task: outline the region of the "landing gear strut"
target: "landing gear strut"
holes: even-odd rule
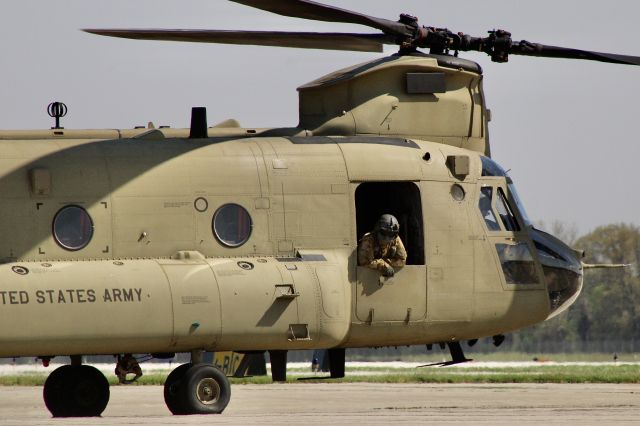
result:
[[[270,359],[272,376],[272,380],[275,382],[286,382],[287,350],[269,350]]]
[[[48,377],[45,383],[43,393],[45,404],[54,417],[85,417],[100,416],[106,407],[110,397],[109,384],[105,376],[94,367],[86,365],[64,365],[53,371]]]
[[[341,378],[345,377],[345,348],[335,348],[333,349],[329,349],[328,353],[330,365],[330,370],[331,378]]]
[[[196,364],[188,363],[179,366],[170,373],[165,382],[164,389],[165,404],[174,415],[199,414],[219,414],[225,409],[230,399],[231,391],[229,382],[224,374],[217,368],[211,365],[200,363]]]

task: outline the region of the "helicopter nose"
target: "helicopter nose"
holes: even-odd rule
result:
[[[573,249],[557,238],[545,232],[532,228],[530,234],[537,250],[539,259],[543,269],[550,305],[550,312],[547,319],[554,317],[564,311],[576,300],[580,293],[583,285],[583,269],[581,260],[584,255],[584,252]]]

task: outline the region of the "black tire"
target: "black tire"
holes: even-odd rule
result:
[[[188,414],[219,414],[225,409],[230,400],[231,392],[229,381],[223,373],[217,368],[208,364],[196,364],[185,373],[181,388],[181,404]]]
[[[45,382],[43,390],[43,397],[46,407],[54,417],[60,417],[69,411],[68,402],[66,398],[67,377],[71,372],[72,367],[69,365],[63,365],[50,373]]]
[[[54,417],[91,417],[100,416],[108,404],[110,395],[109,384],[105,376],[98,370],[91,366],[83,365],[77,366],[65,365],[55,370],[50,374],[45,383],[43,393],[45,404]]]
[[[186,364],[183,364],[177,367],[170,373],[165,381],[164,388],[164,396],[165,404],[172,414],[177,415],[188,414],[182,405],[180,396],[182,392],[181,390],[185,373],[194,365],[190,363]]]

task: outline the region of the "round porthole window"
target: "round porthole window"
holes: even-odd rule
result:
[[[458,185],[459,184],[455,184],[453,185],[452,185],[450,193],[454,200],[459,201],[463,201],[465,197],[465,192],[462,186]]]
[[[237,247],[242,245],[249,239],[252,228],[252,221],[250,216],[246,209],[237,204],[225,204],[216,211],[213,217],[213,232],[218,241],[224,245],[230,247]]]
[[[54,218],[53,225],[53,234],[56,242],[65,249],[73,251],[80,250],[88,245],[93,235],[94,229],[93,223],[88,213],[81,207],[72,205],[64,207],[57,212]]]

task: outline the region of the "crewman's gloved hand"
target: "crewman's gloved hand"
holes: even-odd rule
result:
[[[388,265],[387,265],[385,269],[382,271],[382,275],[386,277],[393,277],[395,273],[395,272],[394,268]]]

